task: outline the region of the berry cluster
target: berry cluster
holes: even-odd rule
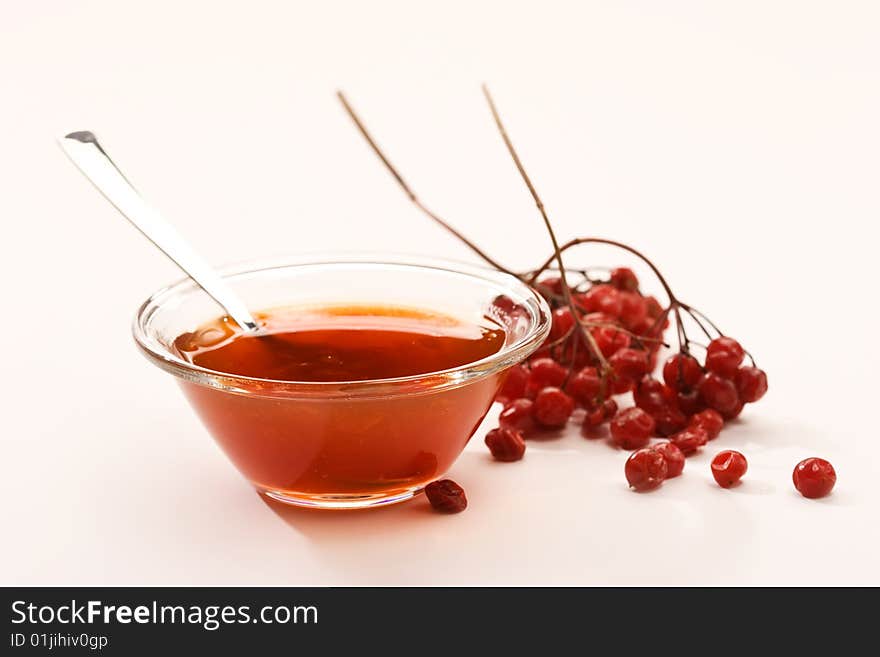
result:
[[[681,473],[685,458],[718,436],[725,422],[739,416],[745,404],[758,401],[767,391],[767,376],[754,363],[737,341],[722,334],[701,314],[670,295],[670,305],[664,309],[655,297],[643,295],[637,276],[630,268],[618,267],[599,280],[582,271],[580,280],[570,288],[562,276],[541,277],[535,284],[553,308],[552,328],[546,342],[527,362],[510,370],[496,398],[505,406],[499,416],[499,428],[490,431],[485,443],[498,460],[513,461],[523,458],[527,440],[566,426],[573,417],[581,424],[584,437],[596,437],[600,426],[608,424],[612,441],[626,451],[646,448],[653,437],[667,439],[647,452],[637,452],[627,465],[627,475],[634,487],[645,490]],[[703,363],[691,353],[696,343],[689,340],[681,317],[683,309],[710,338],[709,326],[719,334],[707,344]],[[662,380],[653,376],[670,315],[676,318],[680,349],[661,366]],[[512,313],[517,311],[508,298],[496,299],[497,312]],[[632,405],[624,404],[622,395],[631,395]]]

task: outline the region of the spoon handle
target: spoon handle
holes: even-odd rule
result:
[[[243,303],[216,272],[179,234],[158,212],[147,204],[104,150],[93,133],[86,131],[70,133],[57,141],[70,159],[111,204],[201,287],[209,295],[245,330],[259,331],[258,325]]]

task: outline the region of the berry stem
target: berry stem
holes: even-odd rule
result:
[[[528,189],[541,215],[553,246],[555,259],[558,267],[562,290],[565,301],[571,311],[573,317],[579,317],[566,278],[566,269],[562,259],[561,249],[543,203],[538,193],[524,167],[502,121],[488,87],[484,84],[482,90],[498,130],[516,167]],[[575,322],[586,341],[593,355],[598,360],[602,373],[607,373],[610,367],[590,332],[585,329],[579,322]],[[530,284],[536,282],[532,280]]]
[[[492,267],[521,279],[521,277],[511,271],[492,258],[473,242],[422,203],[373,138],[347,99],[342,91],[337,91],[337,96],[351,119],[355,124],[361,134],[375,153],[403,190],[410,200],[418,209],[467,246],[477,255]]]

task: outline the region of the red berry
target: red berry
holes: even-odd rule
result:
[[[630,486],[638,491],[648,491],[656,488],[668,477],[668,466],[663,454],[652,448],[643,448],[635,451],[630,455],[625,464],[625,476]]]
[[[741,400],[745,403],[750,403],[755,402],[762,398],[768,389],[767,375],[764,371],[752,366],[738,368],[735,378],[735,384]]]
[[[530,375],[528,369],[521,365],[517,365],[508,369],[503,383],[496,396],[497,400],[503,403],[525,396],[527,383]]]
[[[523,458],[526,448],[525,442],[521,433],[517,431],[507,428],[497,428],[488,432],[485,438],[485,442],[494,458],[499,461],[510,462],[520,460]]]
[[[467,506],[467,501],[464,490],[458,484],[451,480],[447,479],[443,479],[428,484],[425,488],[425,494],[433,508],[438,511],[446,513],[457,513],[463,511]]]
[[[732,420],[738,417],[741,413],[744,408],[744,403],[740,400],[737,404],[732,410],[722,413],[722,415],[726,421]]]
[[[747,462],[745,457],[739,452],[732,450],[726,450],[717,454],[713,459],[711,463],[711,469],[713,476],[718,484],[723,488],[729,488],[740,480],[747,470]]]
[[[813,499],[823,497],[830,493],[836,482],[836,473],[832,465],[826,460],[820,458],[812,457],[799,462],[793,472],[793,482],[796,489],[805,497]]]
[[[528,312],[525,307],[517,303],[512,299],[505,295],[499,295],[492,301],[492,305],[499,314],[511,317],[519,315],[523,315],[527,316]]]
[[[742,347],[737,341],[730,337],[722,336],[711,341],[707,348],[706,363],[706,368],[711,371],[719,374],[726,378],[733,378],[737,369],[744,359],[745,353]]]
[[[533,415],[534,411],[534,402],[526,398],[520,398],[512,401],[503,409],[499,415],[499,423],[501,427],[521,432],[526,435],[533,433],[536,427]]]
[[[665,441],[652,446],[652,448],[662,454],[667,463],[667,478],[671,478],[679,476],[683,470],[685,462],[685,455],[676,445],[667,441]]]
[[[628,347],[631,342],[630,336],[625,332],[613,326],[592,327],[591,333],[599,349],[606,358],[610,357],[619,350]]]
[[[593,407],[601,389],[601,380],[595,367],[588,366],[580,370],[570,379],[565,388],[566,392],[574,398],[579,403],[583,406],[589,408]]]
[[[692,390],[677,392],[677,406],[682,413],[689,416],[693,415],[705,409],[705,405],[702,400],[697,389]]]
[[[558,295],[562,295],[562,281],[560,277],[546,277],[539,282],[539,286],[548,289],[552,293]]]
[[[698,384],[698,388],[701,398],[706,405],[724,414],[732,413],[736,410],[740,402],[736,387],[733,382],[715,372],[707,372]]]
[[[689,427],[694,428],[701,428],[706,432],[708,440],[714,440],[720,433],[724,424],[724,420],[720,413],[712,409],[706,409],[692,416],[689,423]]]
[[[623,449],[635,449],[646,446],[655,427],[655,421],[648,413],[637,407],[632,407],[621,411],[611,420],[610,429],[614,442]]]
[[[689,427],[674,434],[670,437],[670,441],[680,449],[686,456],[694,453],[701,447],[707,443],[708,439],[706,431],[699,427]]]
[[[573,412],[575,404],[573,399],[557,387],[546,387],[539,391],[534,401],[533,414],[536,421],[544,427],[555,428],[564,426]]]
[[[616,402],[612,399],[608,399],[588,412],[584,419],[584,428],[589,428],[596,427],[613,418],[617,412],[618,406]]]
[[[620,321],[627,327],[631,329],[642,326],[648,318],[648,311],[647,304],[644,298],[637,293],[624,291],[619,294],[621,306],[619,317]]]
[[[571,331],[574,326],[574,319],[570,308],[566,306],[555,309],[552,314],[552,319],[551,330],[548,337],[549,341],[554,341],[559,340],[566,336]]]
[[[527,384],[527,390],[534,395],[541,389],[549,386],[560,387],[566,379],[567,371],[565,367],[551,358],[547,357],[542,357],[530,362],[530,373],[529,380]]]
[[[621,300],[619,296],[619,292],[615,287],[605,284],[600,284],[592,286],[582,297],[582,303],[586,312],[590,313],[595,312],[601,312],[614,318],[619,317],[621,310]]]
[[[645,297],[646,305],[649,317],[653,319],[657,319],[661,317],[664,309],[657,299],[653,296]]]
[[[696,386],[700,381],[703,375],[703,371],[698,361],[692,356],[688,354],[680,353],[674,355],[668,359],[663,368],[663,378],[666,384],[677,391],[688,390]]]
[[[674,407],[676,395],[672,389],[650,376],[644,376],[636,387],[633,393],[634,402],[639,407],[653,415]]]
[[[648,372],[648,354],[644,351],[631,348],[625,348],[619,350],[608,359],[609,364],[617,378],[633,382],[638,381]]]
[[[639,282],[637,277],[631,269],[624,267],[620,267],[612,270],[610,276],[610,284],[619,290],[624,291],[635,292],[639,287]]]

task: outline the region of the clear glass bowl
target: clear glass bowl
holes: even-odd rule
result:
[[[493,270],[454,262],[370,256],[320,257],[224,269],[223,276],[245,303],[255,311],[283,306],[377,305],[410,307],[444,314],[475,324],[485,324],[487,315],[506,330],[505,344],[498,352],[481,360],[447,370],[400,378],[345,382],[289,382],[234,375],[202,368],[183,359],[173,346],[175,338],[217,318],[221,313],[214,301],[188,279],[156,292],[140,308],[133,324],[134,339],[150,361],[176,377],[201,420],[236,467],[261,492],[284,503],[321,508],[355,508],[398,502],[412,497],[451,466],[485,416],[508,368],[526,358],[543,343],[550,329],[550,310],[540,295],[514,277]],[[496,299],[503,296],[516,305],[516,312],[506,312]]]

